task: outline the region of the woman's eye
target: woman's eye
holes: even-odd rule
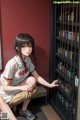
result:
[[[27,47],[24,45],[22,46],[20,47]]]
[[[32,47],[32,45],[27,46],[29,45],[23,45],[20,47]]]
[[[32,45],[28,46],[31,47],[32,47]]]

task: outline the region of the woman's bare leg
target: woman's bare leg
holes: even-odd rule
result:
[[[28,99],[24,101],[22,107],[22,111],[26,111],[27,108],[30,101],[30,99]]]
[[[3,99],[3,98],[0,97],[0,108],[1,112],[7,112],[8,114],[8,116],[9,120],[17,120],[13,113],[8,105]]]
[[[36,86],[36,82],[35,78],[31,76],[32,77],[28,77],[27,79],[20,83],[20,85],[31,84],[33,88]],[[30,101],[30,99],[26,99],[23,103],[22,107],[22,111],[25,111],[27,108]]]

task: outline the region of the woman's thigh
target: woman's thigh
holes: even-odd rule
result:
[[[31,76],[27,78],[18,85],[22,86],[20,85],[31,84],[34,88],[36,85],[36,81],[34,77],[32,76]]]
[[[3,105],[4,103],[5,102],[3,97],[1,95],[0,98],[0,107],[2,103]]]

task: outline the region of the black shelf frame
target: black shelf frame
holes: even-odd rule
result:
[[[78,86],[75,85],[75,78],[76,72],[79,78],[79,63],[78,59],[80,56],[78,57],[78,56],[80,52],[80,34],[79,35],[79,39],[78,43],[76,38],[76,41],[73,41],[69,39],[64,38],[60,36],[59,35],[59,29],[62,25],[62,28],[60,29],[64,28],[68,29],[68,31],[71,31],[72,28],[72,32],[78,32],[80,33],[80,23],[79,18],[77,22],[75,18],[75,21],[66,21],[64,20],[60,21],[59,19],[60,11],[60,7],[63,6],[64,6],[63,9],[64,10],[66,5],[57,5],[52,3],[52,0],[51,1],[51,34],[50,51],[50,82],[51,82],[55,79],[57,79],[57,75],[63,81],[64,79],[64,83],[66,83],[70,84],[73,88],[73,95],[71,96],[65,92],[66,91],[62,89],[60,85],[58,88],[52,89],[49,92],[50,98],[50,102],[53,108],[55,108],[56,112],[61,116],[62,120],[77,120],[77,114],[78,90]],[[69,65],[75,74],[72,78],[70,78],[62,71],[58,68],[58,63],[61,62],[65,65],[66,65],[68,69]],[[72,60],[59,53],[58,52],[58,48],[59,46],[66,49],[66,45],[67,47],[68,45],[67,50],[71,51],[70,50],[74,53],[74,56]],[[80,8],[80,5],[78,5],[79,7],[79,11],[77,8],[77,5],[67,5],[67,9],[68,8],[73,10],[75,8],[79,15]],[[72,105],[68,107],[64,107],[66,106],[65,103],[67,102],[71,104]],[[80,14],[79,17],[80,19]],[[71,118],[70,116],[71,113]],[[62,29],[64,30],[66,29]],[[77,57],[77,61],[76,59]],[[64,100],[64,104],[63,102]],[[67,114],[68,112],[68,116]],[[72,7],[74,8],[71,8]]]
[[[56,53],[56,56],[61,59],[65,61],[67,63],[73,67],[78,68],[78,63],[73,64],[75,63],[74,62],[62,55],[58,53]]]
[[[72,22],[70,20],[69,22],[67,21],[61,22],[63,21],[57,21],[58,26],[59,25],[61,24],[66,25],[64,24],[71,26],[72,26]],[[80,23],[73,22],[73,26],[76,27],[77,26],[78,28],[79,24]]]
[[[68,39],[63,38],[59,36],[57,36],[56,39],[57,41],[61,42],[61,41],[65,43],[66,45],[68,40],[68,44],[70,45],[71,43],[74,48],[75,46],[75,41],[72,41]],[[79,50],[79,43],[77,41],[76,46]]]

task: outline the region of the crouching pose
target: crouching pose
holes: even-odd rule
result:
[[[32,92],[33,91],[35,87],[37,82],[47,87],[52,88],[58,86],[58,80],[54,80],[51,84],[49,83],[40,76],[37,72],[35,68],[35,64],[32,63],[30,58],[30,54],[32,54],[35,62],[34,42],[33,37],[28,34],[23,33],[18,35],[17,35],[15,39],[15,43],[14,47],[16,51],[16,55],[11,59],[8,61],[3,72],[0,77],[0,108],[1,112],[7,112],[9,120],[17,120],[11,109],[11,108],[8,103],[9,103],[14,96],[16,94],[17,94],[22,91]],[[27,120],[34,120],[35,118],[35,116],[31,111],[27,110],[28,105],[30,101],[30,99],[26,99],[23,103],[22,108],[20,111],[21,114],[24,113],[26,114]],[[30,72],[32,75],[31,77],[29,74]]]

